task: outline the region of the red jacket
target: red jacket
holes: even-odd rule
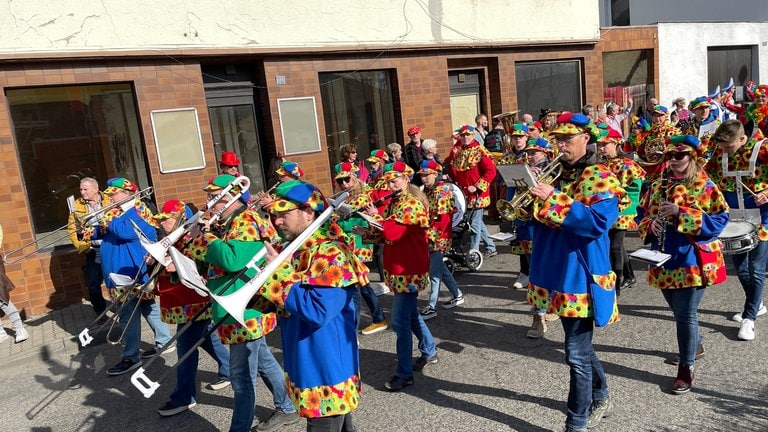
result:
[[[466,197],[468,208],[487,208],[490,204],[490,187],[496,176],[496,169],[492,159],[487,149],[474,139],[468,146],[455,145],[444,162],[447,172],[462,189]],[[469,193],[468,186],[474,186],[478,189],[473,193]]]

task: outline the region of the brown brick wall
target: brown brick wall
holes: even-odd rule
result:
[[[102,83],[113,81],[134,83],[141,128],[149,162],[150,176],[158,203],[174,198],[200,203],[205,200],[201,188],[207,178],[216,174],[216,165],[200,68],[197,62],[182,64],[170,62],[140,61],[84,62],[52,64],[39,64],[29,63],[22,66],[0,66],[0,91],[3,107],[7,107],[5,92],[8,88],[34,86]],[[11,298],[19,309],[24,309],[28,315],[63,306],[87,296],[80,268],[84,262],[76,253],[58,252],[33,255],[21,262],[7,267],[8,275],[17,286]],[[150,110],[192,107],[197,108],[205,150],[206,169],[168,174],[160,174],[150,118]],[[22,182],[15,143],[8,109],[0,109],[0,168],[4,174],[0,179],[0,198],[4,204],[0,211],[0,220],[5,232],[3,245],[7,251],[32,241],[31,221]]]

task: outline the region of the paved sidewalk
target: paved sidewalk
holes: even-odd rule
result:
[[[10,337],[0,345],[0,363],[9,364],[23,361],[31,357],[38,358],[42,355],[57,354],[74,354],[81,350],[78,338],[78,334],[95,320],[95,314],[89,303],[80,303],[47,313],[38,315],[27,319],[24,323],[30,337],[22,343],[13,343],[14,330],[7,318],[4,318],[2,323]],[[103,338],[96,338],[91,344],[98,344],[103,343]]]

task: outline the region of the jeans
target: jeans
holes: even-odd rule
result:
[[[755,320],[763,296],[766,267],[768,263],[768,242],[764,241],[758,241],[757,247],[746,253],[733,255],[733,261],[738,273],[738,277],[746,296],[744,306],[741,318]]]
[[[140,317],[138,313],[131,315],[136,307],[137,302],[139,302],[139,310],[155,334],[155,345],[162,347],[171,339],[170,329],[168,325],[161,320],[159,305],[154,300],[139,300],[135,298],[128,302],[127,306],[121,311],[119,318],[119,324],[122,330],[129,326],[125,332],[122,358],[131,360],[135,362],[140,361],[139,347],[141,340],[141,326]]]
[[[359,326],[361,314],[361,294],[360,289],[353,289],[352,298],[356,312],[355,317],[355,328],[356,334],[359,330]]]
[[[373,290],[370,286],[370,284],[366,284],[365,286],[360,287],[360,292],[362,299],[366,304],[371,314],[373,323],[383,322],[385,319],[382,307],[381,306],[376,295]]]
[[[443,260],[444,253],[441,251],[435,251],[430,253],[430,268],[429,272],[430,276],[431,288],[429,300],[429,306],[435,308],[437,303],[441,282],[445,283],[446,286],[453,296],[454,298],[462,295],[462,294],[453,276]]]
[[[470,249],[475,249],[479,250],[481,238],[486,245],[486,252],[492,252],[497,250],[494,242],[490,237],[486,226],[483,221],[483,214],[484,212],[482,208],[467,209],[473,213],[470,223],[472,232],[470,238]]]
[[[567,405],[566,425],[578,429],[587,427],[590,408],[593,401],[606,399],[608,395],[607,381],[603,368],[594,350],[592,343],[594,320],[590,318],[576,318],[560,317],[565,335],[565,348],[566,362],[570,368],[570,381]]]
[[[697,314],[698,307],[705,290],[703,287],[691,287],[693,288],[670,289],[665,289],[661,290],[666,301],[672,310],[676,323],[676,331],[681,365],[694,365],[696,349],[698,345],[701,341],[701,337]]]
[[[334,416],[313,418],[307,419],[307,425],[306,432],[356,432],[351,413],[346,413],[348,414]]]
[[[392,327],[396,334],[396,352],[398,361],[396,376],[405,379],[413,377],[412,341],[412,334],[418,338],[418,348],[422,355],[429,357],[436,355],[436,346],[432,335],[417,309],[417,301],[418,293],[395,293],[392,303],[391,317]]]
[[[255,340],[230,345],[230,364],[231,372],[230,379],[234,394],[234,407],[230,429],[231,432],[243,431],[250,432],[255,415],[257,375],[261,376],[273,396],[273,401],[277,411],[292,413],[296,411],[288,397],[283,369],[274,357],[269,348],[264,337]]]
[[[100,263],[97,262],[97,250],[91,250],[86,253],[86,264],[84,270],[88,292],[89,300],[94,310],[97,315],[101,314],[106,308],[106,302],[103,296],[101,286],[103,282],[103,275]]]
[[[187,405],[195,401],[196,381],[196,374],[198,367],[199,351],[196,347],[194,352],[178,366],[176,375],[177,379],[176,385],[170,397],[170,401],[176,406]],[[218,377],[228,379],[230,374],[229,357],[229,352],[214,332],[206,338],[200,347],[204,349],[218,364]],[[182,358],[212,325],[210,320],[195,321],[186,331],[180,334],[177,340],[177,349],[178,359]],[[178,332],[186,324],[180,324],[176,327]]]

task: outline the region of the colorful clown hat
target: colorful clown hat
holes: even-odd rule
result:
[[[475,135],[475,129],[473,126],[465,124],[459,128],[455,131],[455,134],[460,135]]]
[[[384,175],[381,177],[386,181],[391,181],[403,175],[408,177],[409,179],[413,176],[414,172],[412,168],[408,166],[405,162],[401,161],[397,161],[386,165]]]
[[[689,110],[693,111],[694,110],[698,108],[707,108],[711,107],[711,100],[710,98],[705,96],[701,96],[694,99],[690,101],[689,106]]]
[[[509,132],[510,136],[524,136],[528,134],[529,130],[529,126],[523,123],[515,123],[510,127]]]
[[[668,112],[668,108],[664,106],[660,105],[654,105],[652,113],[653,115],[657,115],[666,116]]]
[[[589,117],[581,113],[576,113],[566,112],[557,117],[557,126],[549,133],[552,135],[573,135],[581,133],[588,133],[590,137],[589,143],[594,143],[599,135],[599,130],[591,120]]]
[[[318,188],[314,185],[300,180],[289,180],[278,185],[275,191],[275,200],[266,206],[265,210],[272,214],[280,213],[292,210],[298,208],[309,208],[317,212],[323,211],[327,206],[325,198]]]
[[[597,140],[598,143],[618,143],[624,140],[623,139],[622,134],[610,127],[603,128],[600,131],[600,135]]]
[[[192,211],[186,206],[184,202],[176,199],[172,199],[167,201],[163,204],[161,208],[161,212],[153,216],[157,221],[173,218],[178,218],[183,215],[188,219],[193,216]]]
[[[356,164],[348,162],[342,162],[335,165],[334,170],[335,174],[335,181],[343,178],[348,178],[356,175],[359,170],[359,168]]]
[[[277,176],[284,176],[288,175],[294,177],[296,180],[304,175],[303,170],[299,167],[298,163],[290,161],[283,161],[280,167],[276,171]]]
[[[526,146],[524,150],[527,151],[543,151],[549,154],[553,154],[553,148],[545,138],[540,137],[538,138],[532,138],[528,140]]]
[[[433,159],[426,159],[422,161],[420,167],[419,174],[423,174],[425,175],[432,174],[440,174],[442,171],[442,166]]]
[[[668,143],[664,151],[665,154],[674,153],[690,152],[697,156],[701,146],[701,142],[696,136],[690,135],[676,135],[669,138]]]
[[[372,151],[369,158],[367,158],[367,161],[373,163],[378,163],[376,162],[382,163],[386,163],[387,162],[389,158],[386,152],[386,151],[379,149]]]
[[[138,191],[138,187],[134,183],[129,180],[125,178],[112,178],[106,181],[107,186],[104,191],[105,194],[110,195],[120,191],[125,191],[129,193],[133,193]]]

